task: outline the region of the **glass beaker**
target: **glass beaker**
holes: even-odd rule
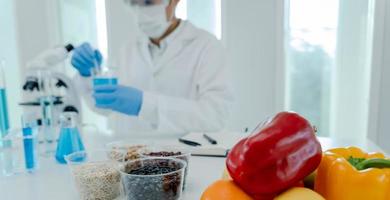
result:
[[[116,72],[116,69],[112,68],[107,68],[103,69],[97,74],[93,76],[93,86],[108,85],[116,85],[118,84],[118,80]]]
[[[115,63],[111,61],[103,61],[103,62],[100,66],[95,60],[95,67],[91,68],[91,77],[92,75],[94,85],[111,84],[117,84],[118,78],[117,67]]]
[[[37,139],[35,131],[31,130],[26,136],[23,136],[24,133],[23,130],[18,129],[16,130],[11,130],[6,137],[0,139],[4,145],[0,147],[0,175],[9,176],[27,172],[32,172],[37,169],[38,165],[37,149]]]
[[[111,64],[113,63],[110,63],[106,62],[108,63],[104,63],[100,66],[96,67],[93,68],[91,73],[92,75],[93,83],[92,83],[94,88],[97,86],[101,86],[118,85],[118,79],[117,68],[114,67],[117,67]],[[105,104],[108,102],[100,101],[95,102],[98,104]]]
[[[69,113],[64,113],[60,118],[61,127],[60,130],[60,134],[57,146],[57,148],[55,156],[57,161],[62,164],[66,164],[65,157],[66,156],[75,152],[84,151],[85,149],[79,130],[78,121],[78,117],[77,113],[71,112],[67,112]]]

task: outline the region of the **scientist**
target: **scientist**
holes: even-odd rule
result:
[[[119,85],[111,85],[96,87],[92,89],[90,77],[95,61],[102,62],[102,57],[99,51],[94,49],[87,42],[74,50],[71,62],[81,75],[76,78],[81,85],[82,92],[90,104],[96,107],[97,112],[107,114],[101,109],[112,110],[109,115],[109,127],[117,134],[134,137],[159,134],[163,135],[193,132],[211,132],[223,129],[229,116],[229,110],[231,106],[232,98],[225,62],[224,50],[221,43],[216,38],[206,31],[197,28],[189,22],[176,18],[175,11],[180,0],[127,0],[126,3],[130,4],[135,10],[139,27],[144,34],[140,34],[135,41],[125,44],[118,62],[118,75]]]

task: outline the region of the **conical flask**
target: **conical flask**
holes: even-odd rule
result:
[[[66,156],[72,153],[85,150],[84,145],[82,141],[78,127],[77,113],[69,112],[70,113],[65,113],[60,117],[61,127],[59,139],[57,146],[56,155],[55,154],[56,159],[59,163],[66,164],[66,162],[64,156]]]

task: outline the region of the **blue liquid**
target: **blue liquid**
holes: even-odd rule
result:
[[[109,85],[117,85],[118,83],[118,79],[116,78],[94,78],[93,80],[93,84],[94,86]]]
[[[70,158],[71,162],[76,163],[84,163],[87,159],[87,153],[85,152],[80,152],[79,154],[72,156],[71,160]]]
[[[9,129],[9,125],[8,110],[7,103],[6,92],[5,88],[0,88],[0,149],[2,147],[11,147],[11,141],[4,142],[2,140],[1,142],[1,138],[3,138],[6,136]]]
[[[9,124],[8,111],[6,95],[6,91],[4,88],[0,88],[0,136],[3,137],[7,134],[7,132],[9,129]]]
[[[93,84],[94,88],[96,86],[113,85],[117,85],[118,83],[118,79],[116,78],[94,78],[93,80]],[[96,103],[99,104],[109,104],[112,102],[108,101],[97,100]]]
[[[66,161],[64,157],[75,152],[82,151],[86,150],[85,149],[81,138],[79,132],[77,128],[62,128],[61,130],[60,137],[58,143],[56,154],[55,156],[57,161],[62,164],[66,164]]]
[[[24,148],[25,162],[25,166],[28,171],[31,171],[35,169],[36,167],[36,158],[34,138],[32,137],[33,135],[33,129],[30,127],[26,127],[28,128],[23,128],[23,136],[27,138],[24,138],[23,140]],[[32,138],[29,138],[30,137]]]

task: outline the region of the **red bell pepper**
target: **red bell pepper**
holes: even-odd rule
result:
[[[245,138],[233,147],[228,156],[226,162],[227,168],[234,182],[255,199],[260,200],[271,200],[278,194],[302,181],[305,177],[309,175],[319,166],[322,156],[322,151],[321,146],[315,135],[315,130],[308,121],[296,113],[290,112],[283,112],[276,115],[260,125],[256,129],[249,137]]]

